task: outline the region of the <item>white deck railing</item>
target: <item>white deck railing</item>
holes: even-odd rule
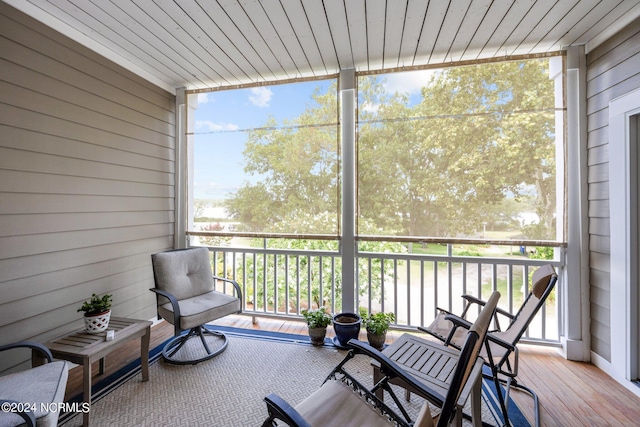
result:
[[[499,256],[494,257],[462,255],[454,255],[453,243],[447,243],[445,255],[406,253],[381,253],[357,252],[357,306],[369,312],[393,312],[396,316],[395,329],[411,329],[428,325],[434,318],[438,307],[457,313],[462,310],[462,294],[470,294],[480,298],[487,297],[493,289],[501,291],[500,307],[512,313],[517,311],[531,286],[531,274],[540,265],[551,263],[560,272],[563,265],[560,247],[556,251],[556,259],[552,261],[529,258],[525,255]],[[301,318],[301,309],[323,305],[334,314],[341,310],[341,266],[342,256],[339,251],[296,250],[268,248],[266,238],[262,248],[223,246],[210,247],[214,274],[237,280],[243,291],[243,312],[249,315],[290,318]],[[553,344],[559,342],[560,328],[561,287],[557,286],[523,338],[527,341],[540,341]],[[202,233],[190,233],[196,237]]]

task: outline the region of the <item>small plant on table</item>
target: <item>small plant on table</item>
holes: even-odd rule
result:
[[[80,312],[84,312],[85,328],[88,333],[93,334],[99,333],[107,329],[111,313],[112,299],[112,294],[106,294],[101,297],[94,293],[89,301],[84,301],[81,307],[76,311]]]

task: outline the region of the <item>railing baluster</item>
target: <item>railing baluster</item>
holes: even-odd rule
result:
[[[452,265],[451,261],[447,261],[447,269],[448,291],[448,308],[451,312],[453,309],[453,282]],[[451,258],[453,255],[453,244],[447,244],[447,257]]]
[[[385,310],[385,282],[384,278],[385,274],[385,265],[382,258],[380,258],[381,270],[380,276],[381,286],[381,311],[384,312]]]
[[[424,315],[425,317],[425,307],[424,303],[425,297],[425,288],[426,286],[425,281],[424,270],[424,266],[425,260],[419,260],[420,270],[420,321],[419,326],[425,326]]]
[[[439,290],[438,281],[438,262],[436,261],[432,261],[433,263],[433,268],[434,290],[433,292],[434,296],[433,317],[437,316],[437,309],[439,302],[439,295],[438,288]],[[449,310],[452,307],[448,307]]]
[[[307,286],[308,290],[307,294],[308,302],[308,309],[313,309],[312,289],[311,258],[310,254],[307,257]]]
[[[406,299],[407,315],[407,326],[411,324],[412,324],[411,319],[411,287],[412,289],[411,282],[411,271],[410,269],[411,265],[411,261],[409,261],[405,264],[407,264],[407,269],[406,274],[407,278],[406,283],[406,288],[407,295]],[[397,323],[397,318],[396,321]]]
[[[398,285],[397,280],[398,276],[397,271],[397,259],[393,259],[393,279],[394,299],[393,301],[394,307],[393,313],[398,313]],[[382,264],[383,263],[385,259],[381,259]]]
[[[323,260],[322,255],[316,258],[318,258],[318,279],[319,285],[318,283],[319,295],[319,304],[323,306],[325,305],[324,298],[323,276]]]
[[[372,258],[367,258],[368,272],[367,270],[368,278],[368,312],[371,313],[372,309],[373,290],[372,289]]]
[[[300,315],[301,310],[300,305],[301,301],[300,294],[300,257],[301,256],[297,255],[295,256],[296,262],[296,315]]]
[[[335,314],[336,307],[335,309],[336,293],[336,282],[335,257],[331,257],[331,312]],[[357,291],[356,294],[357,296]]]

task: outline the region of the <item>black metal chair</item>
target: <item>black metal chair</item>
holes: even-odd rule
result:
[[[495,330],[489,331],[487,338],[487,349],[480,354],[491,371],[492,378],[495,383],[505,422],[508,426],[508,409],[507,404],[511,387],[524,391],[531,395],[534,400],[535,425],[539,427],[539,400],[535,391],[517,382],[518,366],[518,351],[517,344],[546,300],[556,284],[558,276],[553,266],[549,264],[539,267],[532,276],[532,288],[524,302],[515,315],[497,307],[494,318]],[[486,302],[471,295],[463,295],[465,302],[462,314],[458,316],[439,308],[440,312],[430,326],[417,328],[441,340],[446,344],[459,349],[466,329],[472,324],[466,319],[472,306],[482,307]],[[502,315],[509,320],[509,324],[505,329],[501,329],[499,320]],[[500,383],[506,384],[506,391],[503,397]]]
[[[276,394],[271,394],[265,398],[269,414],[262,427],[273,427],[277,419],[290,426],[299,427],[315,426],[332,427],[390,426],[416,427],[434,426],[434,421],[438,427],[449,426],[454,419],[461,420],[457,412],[457,402],[485,340],[488,326],[493,315],[500,295],[496,291],[494,296],[490,299],[466,335],[446,396],[432,390],[409,374],[382,353],[365,343],[352,339],[348,343],[351,349],[343,360],[329,375],[321,387],[305,399],[294,408]],[[378,362],[383,377],[370,387],[366,387],[347,371],[346,366],[358,354]],[[418,414],[412,417],[399,399],[391,386],[392,381],[420,391],[420,395],[428,397]],[[375,395],[381,390],[387,392],[395,404],[393,409]],[[441,402],[441,410],[435,418],[432,415],[428,402]]]
[[[224,333],[207,328],[206,323],[241,311],[242,292],[236,281],[212,275],[210,255],[208,248],[188,248],[163,252],[152,255],[152,262],[156,289],[149,289],[157,294],[157,307],[159,316],[174,325],[174,338],[165,345],[162,355],[167,362],[177,364],[194,364],[211,359],[225,350],[229,341]],[[230,283],[236,296],[215,290],[216,281]],[[193,338],[199,338],[203,346],[197,347],[186,345]]]

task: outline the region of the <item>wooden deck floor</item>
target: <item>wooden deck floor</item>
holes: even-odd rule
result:
[[[589,363],[573,362],[565,360],[554,348],[531,346],[520,346],[520,356],[519,379],[522,384],[532,387],[539,394],[541,410],[541,425],[546,426],[580,427],[587,426],[640,426],[640,398],[616,382],[601,370]],[[274,319],[258,318],[256,324],[252,323],[252,316],[238,315],[219,320],[216,324],[235,327],[307,335],[307,328],[303,322],[291,322]],[[106,376],[139,357],[139,343],[137,340],[106,358]],[[165,321],[152,328],[151,348],[156,346],[173,335],[173,327]],[[526,394],[515,390],[511,395],[533,426],[533,400]],[[82,389],[82,368],[74,368],[70,373],[67,389],[67,397],[80,393]],[[391,332],[386,339],[390,343],[403,332]],[[94,382],[99,380],[104,376],[95,376]],[[93,372],[98,372],[96,366]]]

